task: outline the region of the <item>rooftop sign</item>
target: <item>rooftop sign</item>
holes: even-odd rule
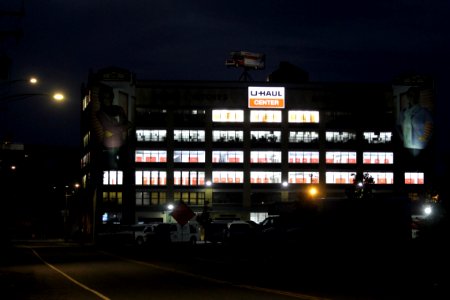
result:
[[[248,108],[262,108],[266,109],[281,108],[285,107],[285,87],[254,87],[250,86],[248,89]]]

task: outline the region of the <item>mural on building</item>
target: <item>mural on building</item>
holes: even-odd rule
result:
[[[126,143],[128,136],[128,131],[131,127],[131,123],[128,118],[124,108],[122,106],[114,104],[115,97],[114,90],[110,87],[106,85],[97,85],[92,88],[91,93],[92,108],[91,115],[91,123],[94,135],[102,148],[103,158],[103,166],[107,169],[120,169],[121,151],[122,146]]]
[[[396,123],[399,134],[405,148],[409,149],[413,155],[418,155],[421,151],[427,147],[432,137],[434,124],[433,115],[433,91],[430,87],[418,85],[398,85],[394,87],[394,96],[397,114]]]

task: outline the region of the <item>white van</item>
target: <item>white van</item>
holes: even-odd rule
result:
[[[163,223],[159,224],[155,227],[155,231],[160,241],[172,242],[174,243],[181,242],[195,244],[200,240],[200,232],[198,224],[194,222],[188,223],[183,226],[177,223]]]

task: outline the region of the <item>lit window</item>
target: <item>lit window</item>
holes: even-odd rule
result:
[[[212,174],[213,179],[213,183],[243,183],[243,172],[241,171],[213,171]]]
[[[243,122],[244,120],[244,111],[242,110],[213,110],[212,113],[213,122]]]
[[[288,153],[288,157],[289,163],[303,163],[307,164],[312,163],[319,163],[319,152],[317,151],[289,151]]]
[[[364,139],[367,143],[372,144],[379,144],[390,143],[392,139],[392,132],[382,132],[378,133],[372,132],[364,132]]]
[[[196,205],[200,206],[204,205],[205,201],[205,193],[203,192],[191,192],[193,191],[187,192],[188,191],[184,192],[174,192],[174,201],[181,201],[181,200],[190,205]]]
[[[104,193],[103,191],[102,197],[103,202],[108,203],[112,203],[120,205],[122,204],[122,192],[114,192],[110,191],[110,192],[105,191]]]
[[[252,184],[268,184],[281,183],[281,172],[260,171],[251,171],[250,176],[250,180]]]
[[[317,111],[305,111],[302,110],[298,111],[289,111],[288,114],[289,123],[319,123],[319,112]]]
[[[405,172],[404,176],[405,178],[405,184],[420,184],[420,185],[424,184],[424,173],[422,172]]]
[[[251,151],[250,156],[250,162],[253,163],[281,163],[281,151]]]
[[[103,174],[103,185],[122,185],[123,183],[123,172],[121,171],[117,171],[111,170],[113,171],[104,171]]]
[[[393,172],[365,172],[363,173],[368,173],[374,180],[374,184],[392,184],[394,183],[393,178],[394,177]]]
[[[281,142],[281,131],[251,131],[251,138],[252,142],[264,142],[277,143]]]
[[[165,171],[151,170],[153,171],[147,170],[143,170],[145,171],[136,171],[135,174],[135,181],[136,185],[152,185],[156,186],[161,185],[166,185],[167,176],[167,172]]]
[[[167,131],[165,130],[136,130],[136,138],[138,142],[158,142],[165,141],[166,139]]]
[[[326,152],[326,163],[329,164],[356,164],[356,152],[350,152],[332,151],[328,151],[330,152]]]
[[[354,174],[357,172],[335,172],[329,171],[331,172],[326,172],[326,183],[329,184],[352,184],[354,180]]]
[[[304,184],[319,183],[319,172],[313,171],[298,171],[296,172],[289,172],[288,175],[288,180],[290,184]]]
[[[174,141],[181,142],[204,142],[205,140],[205,131],[203,130],[174,130]]]
[[[244,161],[244,156],[243,151],[213,151],[212,156],[212,162],[215,163],[243,163]]]
[[[282,115],[281,111],[277,110],[276,111],[268,110],[253,110],[251,111],[250,112],[250,122],[255,123],[281,123],[282,121]]]
[[[148,162],[146,163],[166,162],[167,160],[167,151],[163,150],[136,150],[135,153],[135,162]]]
[[[205,185],[205,172],[201,171],[174,171],[174,185],[190,186],[194,186]]]
[[[243,131],[229,130],[214,130],[213,133],[213,142],[243,142]]]
[[[350,132],[328,132],[327,130],[326,135],[326,142],[339,143],[345,143],[351,141],[355,141],[356,139],[356,133]]]
[[[319,133],[315,131],[290,131],[289,134],[289,142],[292,143],[308,143],[317,142],[319,138]]]
[[[363,152],[363,163],[366,164],[393,164],[394,156],[393,152]]]
[[[201,150],[177,150],[175,151],[174,152],[174,162],[177,163],[205,163],[205,151]]]

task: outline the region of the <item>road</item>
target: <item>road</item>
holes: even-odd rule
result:
[[[11,295],[8,299],[202,299],[241,299],[250,300],[306,299],[311,300],[336,299],[445,299],[437,291],[435,284],[442,284],[432,276],[426,280],[421,276],[416,276],[413,272],[427,269],[413,266],[407,254],[386,260],[386,256],[373,257],[346,255],[336,249],[319,250],[283,249],[262,249],[252,245],[221,246],[209,244],[199,244],[191,247],[178,245],[167,247],[137,247],[129,245],[121,247],[101,247],[89,245],[79,245],[53,241],[38,243],[20,243],[3,251],[0,268],[0,286],[2,293]],[[324,255],[334,251],[336,255]]]

